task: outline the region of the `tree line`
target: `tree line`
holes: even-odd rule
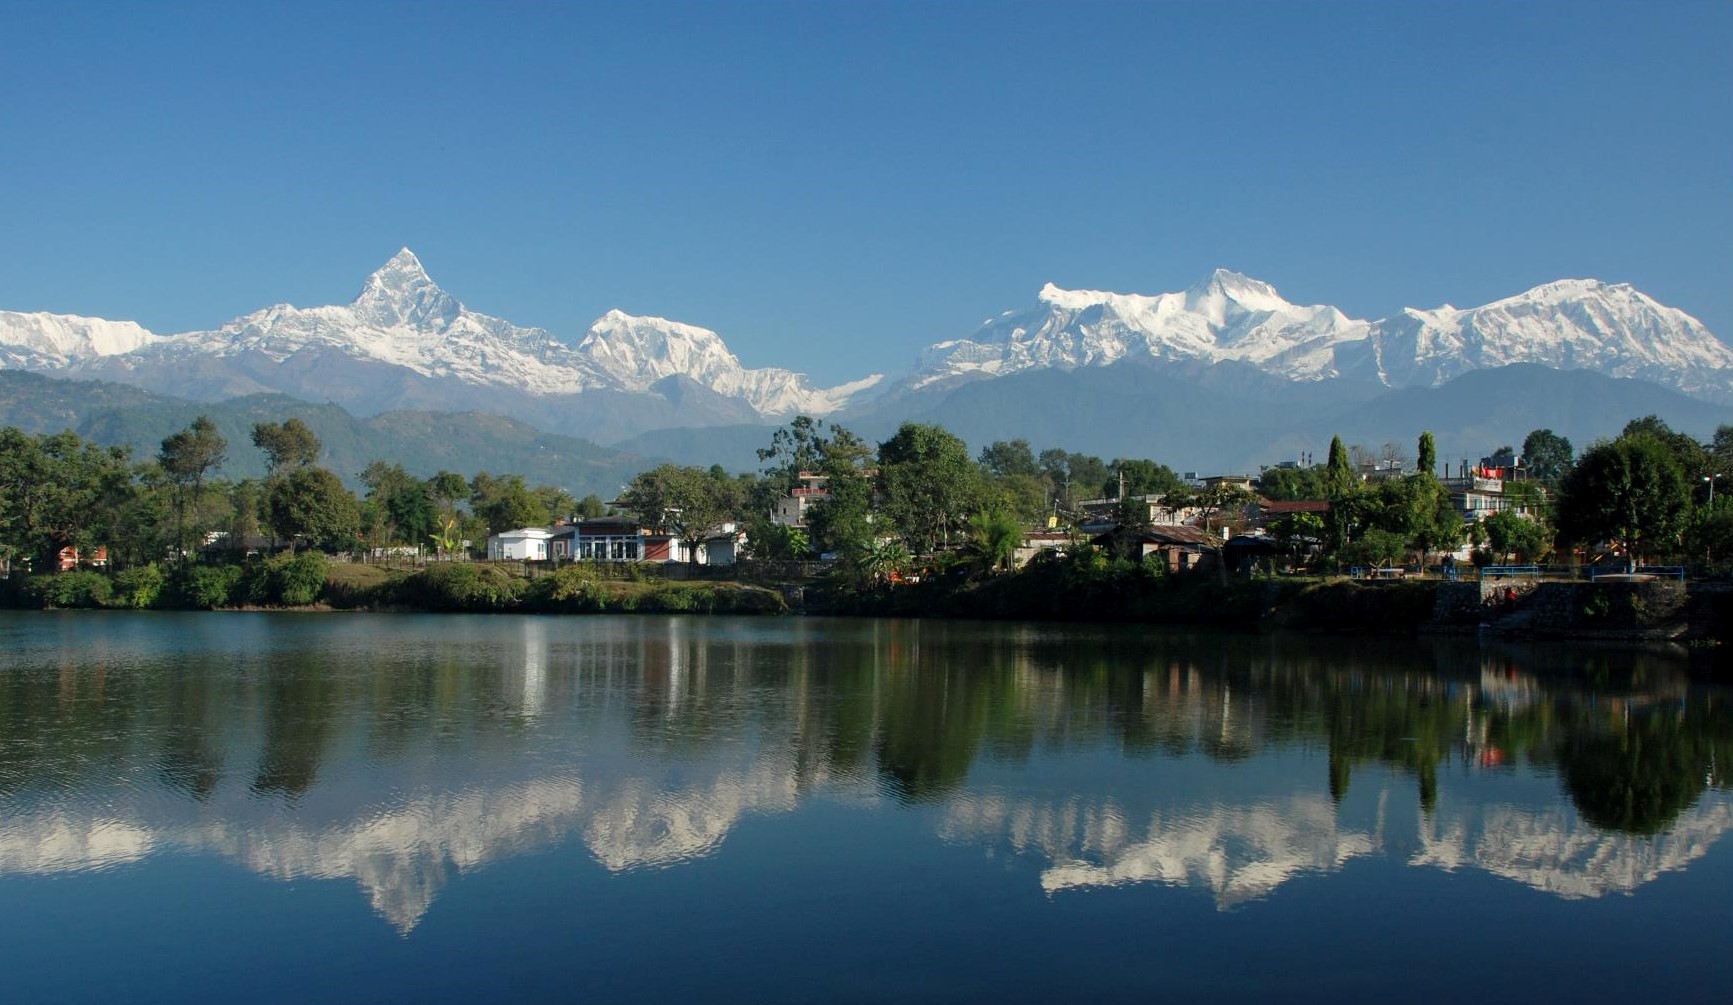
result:
[[[1153,519],[1145,497],[1158,497],[1169,515],[1204,513],[1217,543],[1242,527],[1254,498],[1327,501],[1324,511],[1293,513],[1270,522],[1271,535],[1290,563],[1332,566],[1426,560],[1470,542],[1481,561],[1538,561],[1571,547],[1607,545],[1632,558],[1704,561],[1733,556],[1733,497],[1714,479],[1733,470],[1733,426],[1723,426],[1704,444],[1649,415],[1576,456],[1569,440],[1535,429],[1523,442],[1526,478],[1506,483],[1505,497],[1514,507],[1474,524],[1464,522],[1441,478],[1432,435],[1420,434],[1412,463],[1391,443],[1380,454],[1332,440],[1325,464],[1263,470],[1252,494],[1227,486],[1199,490],[1161,462],[1142,458],[1103,458],[1054,448],[1037,451],[1024,439],[994,441],[972,457],[963,440],[937,425],[909,422],[877,445],[834,423],[801,415],[773,433],[754,472],[665,464],[637,475],[615,503],[637,521],[694,545],[731,520],[745,527],[754,556],[782,560],[831,555],[866,581],[882,582],[918,559],[943,554],[983,572],[1007,568],[1026,528],[1048,523],[1076,527],[1086,499],[1111,499],[1118,524],[1134,528]],[[232,481],[216,476],[229,447],[208,418],[164,439],[156,456],[137,461],[123,449],[98,447],[69,432],[38,436],[0,429],[0,556],[48,569],[64,547],[87,556],[104,546],[117,569],[254,546],[334,552],[414,547],[452,555],[502,530],[608,513],[609,503],[508,474],[439,472],[425,479],[381,459],[359,473],[360,496],[320,462],[322,444],[300,419],[254,424],[251,440],[268,458],[265,478]],[[805,511],[804,528],[784,526],[770,516],[809,473],[821,477],[826,491]],[[1360,473],[1367,462],[1403,471],[1368,481]],[[1517,451],[1505,445],[1492,460],[1514,462]]]
[[[110,565],[119,569],[163,562],[183,564],[206,554],[242,553],[254,548],[343,552],[411,546],[452,554],[500,529],[548,523],[554,516],[599,515],[606,509],[594,494],[579,501],[553,485],[528,486],[522,476],[441,471],[428,478],[416,478],[399,465],[376,460],[358,475],[365,493],[353,493],[338,474],[319,464],[323,444],[301,419],[255,423],[250,438],[268,459],[265,478],[230,480],[215,476],[227,457],[228,443],[203,415],[163,440],[156,456],[135,460],[125,448],[102,448],[68,432],[34,436],[12,428],[0,429],[0,557],[41,570],[54,568],[63,549],[74,549],[86,560],[106,548]]]

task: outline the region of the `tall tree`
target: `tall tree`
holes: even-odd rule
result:
[[[360,529],[359,505],[355,497],[334,473],[319,467],[300,467],[271,480],[267,495],[267,509],[274,534],[289,541],[293,550],[302,541],[330,551],[354,545]]]
[[[1436,475],[1437,469],[1437,456],[1435,439],[1431,431],[1423,431],[1418,439],[1416,468],[1417,472]]]
[[[907,422],[879,448],[879,490],[883,501],[881,509],[902,533],[911,551],[925,555],[948,542],[953,532],[960,530],[979,495],[979,470],[970,459],[965,442],[938,426]]]
[[[665,464],[635,477],[621,497],[621,502],[646,525],[675,536],[687,547],[690,562],[696,564],[699,546],[723,524],[738,517],[739,499],[733,479],[716,479],[703,469]]]
[[[177,517],[177,545],[183,562],[187,553],[185,516],[189,499],[196,501],[202,497],[204,479],[210,471],[222,465],[226,459],[227,444],[208,415],[199,415],[188,428],[163,439],[158,456],[159,463],[175,489],[175,501]]]
[[[1549,429],[1542,428],[1530,432],[1522,444],[1524,463],[1530,478],[1555,486],[1569,472],[1574,460],[1574,449],[1569,439],[1558,435]]]
[[[1557,510],[1558,530],[1567,540],[1590,545],[1609,541],[1619,548],[1633,569],[1640,556],[1656,551],[1671,552],[1677,544],[1689,501],[1687,483],[1673,450],[1665,442],[1645,432],[1593,445],[1576,464],[1562,484]]]
[[[994,478],[1005,478],[1018,475],[1033,476],[1039,474],[1040,470],[1037,459],[1028,441],[1020,438],[1009,441],[996,441],[981,450],[979,462],[987,475]]]
[[[252,427],[251,442],[266,455],[268,474],[274,475],[286,469],[310,466],[317,461],[322,445],[310,427],[298,417],[292,417],[281,423],[259,422]]]

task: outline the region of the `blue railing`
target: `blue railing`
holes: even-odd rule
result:
[[[1658,578],[1674,579],[1683,582],[1686,577],[1686,569],[1682,566],[1638,566],[1633,573],[1628,573],[1624,570],[1591,570],[1591,581],[1612,577],[1624,577],[1630,575],[1644,576]]]
[[[1529,565],[1527,566],[1487,566],[1480,569],[1480,580],[1524,577],[1539,579],[1541,574],[1538,566]]]

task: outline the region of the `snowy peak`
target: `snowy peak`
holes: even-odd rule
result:
[[[633,390],[645,390],[667,377],[680,374],[725,396],[741,398],[762,415],[778,417],[802,413],[820,415],[830,413],[880,381],[879,375],[833,388],[816,388],[805,375],[778,368],[745,369],[715,331],[662,318],[633,316],[615,308],[596,321],[576,349],[592,366]]]
[[[1363,336],[1366,323],[1350,319],[1332,307],[1301,307],[1283,300],[1272,285],[1223,268],[1183,292],[1151,295],[1065,290],[1050,283],[1041,288],[1034,311],[1006,313],[985,323],[974,336],[929,347],[912,382],[916,386],[1046,367],[1070,368],[1111,364],[1131,356],[1174,361],[1246,361],[1291,379],[1319,379],[1336,375],[1332,348],[1339,342]]]
[[[0,366],[37,369],[62,367],[87,359],[128,353],[160,338],[134,322],[40,312],[29,313],[0,311]]]
[[[420,328],[450,324],[463,310],[462,305],[434,283],[412,251],[405,246],[368,278],[360,293],[350,306],[358,318],[369,324],[384,328],[402,325]]]
[[[1733,402],[1733,351],[1688,313],[1659,303],[1628,284],[1588,279],[1566,279],[1540,285],[1522,293],[1467,310],[1446,306],[1429,311],[1410,308],[1378,324],[1371,339],[1381,381],[1394,386],[1436,384],[1470,370],[1533,362],[1559,369],[1589,369],[1612,376],[1644,379],[1702,397]]]
[[[992,317],[970,338],[937,343],[925,351],[910,382],[915,387],[1003,375],[1031,369],[1097,366],[1140,357],[1179,362],[1242,362],[1287,379],[1312,380],[1351,377],[1398,387],[1435,385],[1471,370],[1526,363],[1643,379],[1712,400],[1733,402],[1733,351],[1687,313],[1661,304],[1627,284],[1588,279],[1561,279],[1477,308],[1406,309],[1374,323],[1352,319],[1332,306],[1300,306],[1284,300],[1272,285],[1224,268],[1181,292],[1151,295],[1065,290],[1050,283],[1040,289],[1035,309]]]
[[[1194,312],[1219,315],[1230,305],[1249,312],[1267,311],[1271,312],[1294,307],[1281,297],[1272,285],[1225,268],[1217,268],[1210,276],[1187,289],[1185,296],[1187,307]]]

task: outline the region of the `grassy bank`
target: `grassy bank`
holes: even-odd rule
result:
[[[609,578],[593,567],[570,566],[530,579],[518,567],[471,563],[436,564],[412,571],[348,563],[331,563],[318,553],[257,558],[238,564],[202,564],[167,569],[153,565],[112,574],[89,570],[43,574],[0,581],[0,606],[28,609],[151,609],[198,610],[271,608],[461,612],[620,613],[628,612],[761,614],[786,612],[787,606],[781,594],[766,588],[730,582],[676,582],[657,579]]]

